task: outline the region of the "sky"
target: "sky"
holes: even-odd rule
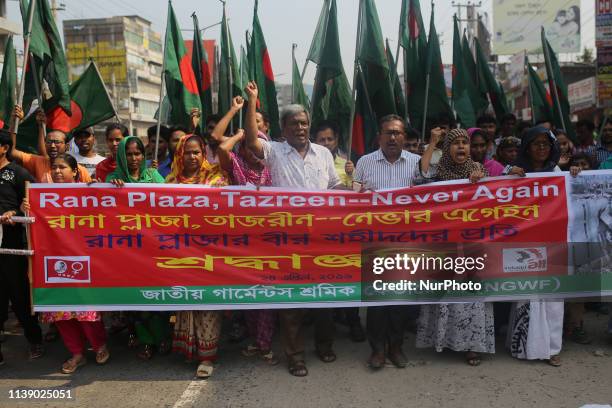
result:
[[[299,66],[303,66],[324,0],[259,0],[259,16],[278,83],[291,83],[291,43],[297,43],[296,56]],[[163,34],[166,24],[167,0],[57,0],[66,7],[64,11],[58,11],[58,26],[61,30],[61,21],[66,19],[107,17],[117,15],[138,15],[151,21],[155,30]],[[355,48],[355,38],[357,26],[358,0],[337,0],[342,59],[348,76],[351,79]],[[199,18],[200,28],[220,22],[223,4],[218,0],[173,0],[173,6],[181,27],[188,30],[193,28],[191,14],[195,11]],[[252,28],[253,0],[226,0],[230,29],[238,53],[240,44],[244,44],[245,31]],[[441,37],[443,63],[452,63],[452,15],[458,11],[452,4],[452,0],[438,0],[435,5],[435,22],[437,31]],[[377,0],[376,3],[384,37],[389,38],[392,49],[397,46],[397,41],[401,0]],[[583,22],[582,47],[594,48],[594,0],[582,0],[581,18]],[[18,1],[7,1],[7,13],[10,20],[20,21]],[[492,3],[512,0],[483,0],[478,11],[492,16]],[[431,6],[428,1],[421,1],[423,19],[427,28],[430,16]],[[219,38],[221,29],[217,26],[205,31],[204,38]],[[310,64],[304,79],[305,84],[314,82],[315,66]],[[192,39],[193,33],[189,31],[183,31],[183,39]]]

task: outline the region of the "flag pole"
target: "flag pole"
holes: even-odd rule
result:
[[[233,97],[233,80],[232,65],[231,50],[232,46],[230,42],[229,28],[227,22],[228,21],[226,11],[226,0],[219,0],[223,5],[223,11],[225,18],[225,29],[223,35],[225,36],[227,49],[227,55],[228,77],[227,76],[228,84],[228,89],[230,101],[230,108],[232,103]],[[233,119],[230,123],[230,135],[234,135]],[[220,114],[225,114],[224,112]]]
[[[107,88],[105,84],[104,89],[107,97],[111,103],[111,105],[113,109],[114,115],[118,122],[119,123],[120,123],[120,119],[117,111],[112,99],[111,98]],[[90,58],[90,63],[93,64],[97,74],[104,84],[104,82],[102,79],[102,77],[98,67],[93,58]],[[128,85],[129,83],[129,77],[128,79]],[[128,98],[131,98],[130,94]],[[130,105],[132,104],[128,104],[128,106]]]
[[[19,87],[17,100],[16,105],[22,106],[25,89],[25,83],[27,67],[28,58],[31,39],[31,34],[34,14],[36,5],[36,1],[31,0],[29,10],[27,32],[24,33],[24,59],[22,63],[22,69],[20,86]],[[14,129],[14,133],[17,134],[19,126],[19,120],[15,117]],[[34,71],[32,75],[35,75]]]
[[[531,84],[531,76],[529,62],[527,56],[525,55],[524,65],[524,69],[527,68],[528,72],[527,71],[528,77],[528,93],[532,119],[532,125],[536,126],[535,125],[536,120],[535,117],[535,112],[533,100],[533,90]]]
[[[359,66],[359,50],[361,43],[361,31],[363,7],[363,0],[359,0],[358,17],[358,21],[356,41],[355,57],[354,66],[354,71],[352,89],[352,103],[350,117],[348,140],[347,151],[347,155],[350,159],[351,155],[352,145],[353,131],[355,112],[356,108],[355,104],[357,78]]]
[[[552,74],[552,68],[550,58],[548,43],[546,40],[544,29],[545,28],[541,27],[542,47],[543,45],[545,62],[549,84],[549,86],[552,85],[555,101],[559,114],[561,123],[564,130],[568,131],[565,125],[563,114],[561,108],[560,101],[555,80],[554,76]]]
[[[240,73],[240,84],[242,87],[246,87],[245,84],[243,73],[242,60],[242,56],[243,52],[244,52],[246,56],[246,52],[242,46],[241,47],[241,54],[240,58],[241,58],[239,67]],[[239,128],[242,129],[243,127],[243,110],[242,108],[239,112]],[[241,89],[241,93],[243,90],[245,89]]]
[[[163,101],[165,84],[166,56],[166,46],[168,31],[168,20],[167,22],[164,43],[164,49],[163,49],[161,78],[159,98],[158,111],[158,115],[156,127],[156,136],[155,145],[154,156],[152,160],[157,160],[159,148],[159,142],[161,126]],[[168,3],[169,11],[171,6],[171,0]],[[171,15],[168,11],[168,17]],[[131,128],[130,131],[131,134]]]
[[[42,90],[36,74],[35,68],[35,64],[31,53],[29,54],[30,68],[33,75],[33,80],[35,91],[37,96],[40,111],[44,111],[43,104]],[[42,126],[42,129],[45,140],[46,139],[47,133],[46,126]],[[15,129],[15,134],[17,131]]]
[[[291,98],[291,102],[292,104],[295,103],[295,88],[296,84],[294,83],[294,79],[292,74],[292,81]],[[295,56],[295,49],[297,48],[297,44],[293,42],[292,47],[292,71],[293,69],[293,64],[296,63]]]

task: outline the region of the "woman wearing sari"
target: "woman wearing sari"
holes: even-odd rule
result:
[[[164,183],[164,178],[154,169],[146,167],[144,143],[138,137],[130,136],[121,140],[116,154],[117,167],[112,173],[108,175],[106,181],[120,187],[127,183]],[[170,351],[170,335],[169,318],[167,313],[142,311],[128,313],[133,332],[131,336],[129,345],[135,345],[134,336],[144,348],[138,355],[144,359],[150,359],[156,350],[163,354]]]
[[[221,330],[221,311],[178,311],[176,317],[173,337],[172,350],[184,355],[189,362],[195,359],[200,362],[195,375],[200,378],[207,378],[212,374],[217,355],[218,343]],[[217,187],[227,186],[229,182],[227,175],[217,164],[210,164],[205,158],[205,148],[203,140],[197,135],[185,135],[179,140],[172,165],[172,170],[166,179],[166,183],[183,184],[196,184]]]
[[[477,366],[481,362],[479,353],[495,353],[493,306],[492,303],[477,302],[473,303],[439,304],[422,306],[418,324],[416,343],[416,348],[434,347],[439,353],[445,348],[460,352],[466,352],[466,363],[472,366]],[[421,170],[427,178],[439,181],[469,179],[473,184],[488,174],[482,164],[472,160],[470,156],[470,139],[465,129],[454,129],[449,132],[444,141],[441,158],[434,172],[429,166],[429,159],[433,148],[425,152],[421,161]],[[436,145],[433,141],[429,146]]]

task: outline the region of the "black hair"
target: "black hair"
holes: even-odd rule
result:
[[[66,162],[75,174],[75,182],[79,182],[80,180],[80,174],[77,161],[72,155],[65,153],[61,153],[63,154],[59,154],[54,158],[50,160],[50,165],[52,166],[54,162],[58,160],[62,160]]]
[[[86,137],[94,135],[90,128],[83,128],[81,129],[77,129],[72,132],[73,139],[74,138],[76,138],[80,136],[86,136]]]
[[[380,119],[378,123],[378,127],[379,131],[381,130],[383,125],[388,122],[394,121],[398,121],[402,123],[403,128],[406,129],[406,124],[404,119],[398,115],[394,114],[390,114],[382,117]]]
[[[576,128],[578,128],[584,126],[591,132],[593,132],[595,128],[595,127],[594,123],[590,120],[586,119],[581,119],[583,120],[579,120],[576,124]]]
[[[262,116],[264,123],[270,124],[270,120],[269,117],[266,112],[262,111],[264,110],[257,109],[257,111],[256,112],[260,114]]]
[[[496,118],[491,115],[487,114],[484,114],[477,118],[476,122],[476,126],[479,127],[480,127],[481,124],[488,123],[492,123],[497,124]]]
[[[485,142],[485,144],[488,140],[487,136],[483,130],[479,129],[473,132],[470,137],[470,144],[473,138],[478,136],[483,138]]]
[[[448,125],[450,129],[451,128],[454,128],[456,123],[454,117],[450,114],[446,112],[442,112],[436,117],[432,120],[431,121],[431,128],[433,128],[438,127],[435,125]]]
[[[312,135],[316,137],[318,133],[327,129],[331,129],[335,137],[338,138],[339,136],[339,129],[338,125],[334,122],[329,120],[321,120],[323,121],[319,122]]]
[[[222,118],[222,116],[218,114],[211,114],[213,115],[208,115],[206,118],[206,120],[205,124],[207,125],[212,121],[214,121],[216,123],[218,123]],[[190,132],[185,132],[188,133]]]
[[[109,125],[108,125],[105,131],[105,135],[108,139],[108,137],[113,130],[120,130],[121,133],[123,137],[125,137],[129,136],[129,132],[126,126],[123,125],[119,123],[113,123]]]
[[[531,122],[527,121],[520,121],[517,125],[516,127],[515,134],[519,139],[521,138],[524,131],[532,126]]]
[[[180,131],[186,134],[188,134],[190,133],[188,128],[182,125],[175,125],[171,127],[170,127],[169,131],[171,136],[174,132]]]
[[[140,139],[136,138],[130,138],[125,144],[126,153],[127,151],[128,147],[133,144],[136,144],[141,153],[144,155],[146,154],[144,145]]]
[[[170,138],[171,133],[170,129],[166,126],[162,125],[160,125],[160,138],[161,138],[168,143]],[[157,131],[157,125],[153,125],[147,129],[147,136],[149,140],[150,141],[154,140],[155,135],[156,137]]]
[[[419,139],[420,137],[420,133],[413,127],[409,125],[407,126],[406,127],[406,139]]]
[[[573,154],[570,160],[570,166],[571,166],[575,165],[575,161],[580,160],[585,160],[589,163],[590,169],[596,169],[597,167],[593,156],[585,153],[584,152],[581,152]]]
[[[11,153],[14,146],[12,140],[11,136],[9,132],[3,129],[0,129],[0,146],[4,146],[8,145],[9,146],[7,152],[6,157],[9,158],[11,157]]]
[[[500,124],[503,125],[508,121],[515,121],[515,123],[517,119],[515,115],[511,113],[507,113],[503,115],[500,120]]]

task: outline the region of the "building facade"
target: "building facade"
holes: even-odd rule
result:
[[[119,115],[121,122],[130,128],[131,135],[146,136],[146,129],[156,123],[155,114],[158,107],[162,69],[162,40],[160,34],[152,30],[150,21],[138,16],[115,16],[108,18],[69,20],[63,21],[65,48],[70,71],[70,80],[74,81],[81,75],[92,59],[96,62]]]

